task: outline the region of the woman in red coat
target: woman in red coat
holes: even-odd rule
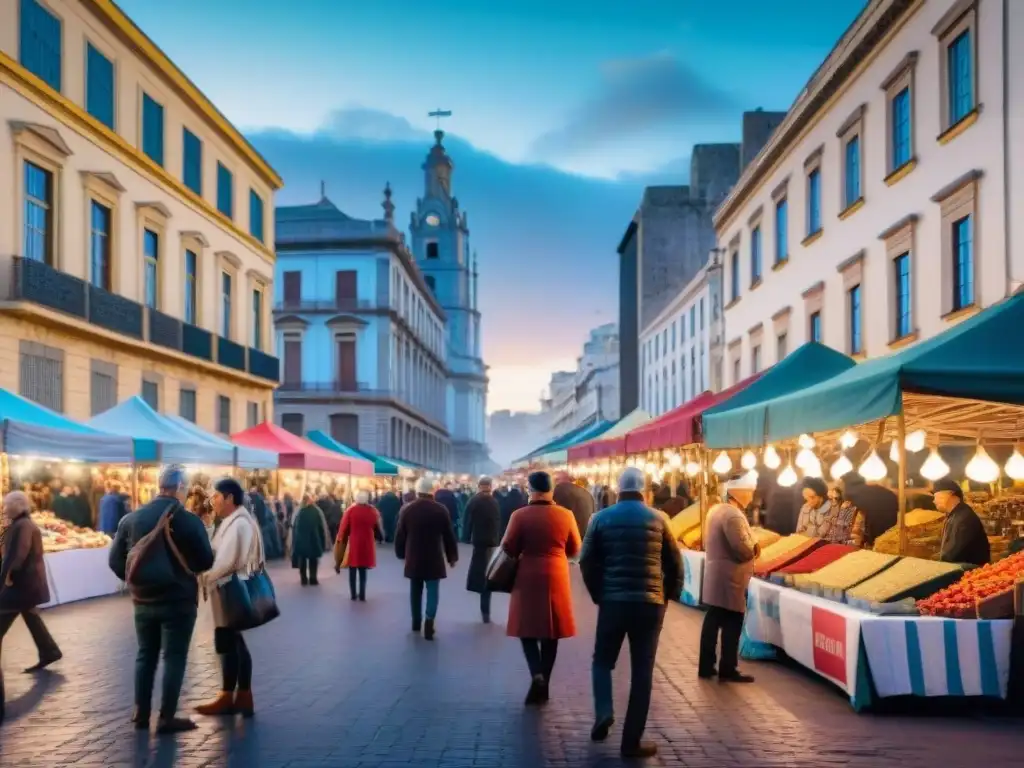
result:
[[[581,547],[581,538],[572,512],[553,503],[553,481],[547,472],[534,472],[528,478],[530,495],[528,505],[513,512],[501,546],[509,557],[518,559],[518,567],[510,603],[507,636],[520,638],[532,680],[525,704],[539,704],[548,701],[550,679],[555,661],[559,639],[573,637],[576,633],[572,602],[569,559],[577,556]]]
[[[359,491],[356,495],[356,503],[344,512],[338,532],[337,542],[340,546],[335,546],[336,571],[340,572],[341,565],[344,561],[349,570],[349,580],[351,599],[365,602],[367,570],[376,566],[376,541],[383,541],[383,528],[381,518],[376,508],[369,504],[369,492]]]

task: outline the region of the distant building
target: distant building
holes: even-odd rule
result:
[[[592,329],[584,346],[582,355],[577,358],[577,370],[572,372],[563,371],[554,373],[550,379],[548,397],[542,401],[542,411],[547,421],[548,439],[553,439],[580,427],[604,420],[615,421],[620,418],[619,373],[619,339],[617,326],[612,322]]]
[[[546,416],[539,412],[512,412],[505,409],[491,413],[488,422],[488,442],[494,461],[503,469],[511,466],[512,462],[546,442],[548,437]]]
[[[775,111],[767,112],[759,108],[753,111],[745,112],[742,117],[742,138],[740,147],[741,157],[741,172],[748,167],[768,141],[773,133],[785,119],[787,113]]]
[[[346,445],[440,470],[453,468],[447,420],[448,387],[444,312],[416,266],[400,232],[394,226],[390,187],[385,189],[383,220],[362,220],[349,217],[324,196],[317,204],[277,208],[277,279],[275,283],[274,321],[283,362],[283,381],[276,395],[278,419],[282,426],[298,435],[319,428]]]
[[[410,222],[412,249],[427,286],[447,315],[447,426],[451,437],[453,466],[458,472],[479,473],[489,466],[486,430],[487,371],[481,355],[481,317],[477,301],[478,278],[476,256],[470,248],[468,218],[452,191],[453,162],[443,146],[444,131],[437,130],[434,143],[423,165],[425,190],[423,197],[418,200]]]
[[[638,245],[637,241],[638,217],[634,216],[617,248],[619,256],[619,324],[620,334],[619,411],[624,415],[634,411],[640,404],[639,297]]]

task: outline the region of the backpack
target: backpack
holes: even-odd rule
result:
[[[172,517],[181,507],[177,503],[162,514],[156,526],[133,545],[127,554],[125,583],[132,588],[143,589],[161,586],[170,582],[173,578],[173,560],[190,576],[195,577],[173,539],[170,523]]]

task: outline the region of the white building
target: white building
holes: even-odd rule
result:
[[[620,418],[619,377],[619,340],[617,324],[609,323],[593,329],[589,334],[582,353],[577,359],[577,369],[572,372],[563,371],[552,374],[548,396],[542,403],[542,411],[547,417],[549,439],[554,439],[575,429],[603,420],[616,421]]]
[[[718,245],[724,249],[725,326],[728,340],[726,383],[731,384],[775,362],[811,338],[851,355],[875,357],[932,336],[1016,290],[1024,273],[1024,256],[1013,219],[1021,219],[1024,160],[1024,52],[1007,41],[1024,39],[1024,3],[981,0],[871,0],[806,86],[785,119],[715,214]]]
[[[722,325],[715,321],[721,316],[720,303],[721,270],[713,262],[705,265],[683,290],[640,333],[641,370],[641,408],[656,417],[685,403],[705,391],[720,389],[720,364],[716,365],[714,351],[721,346],[721,333],[714,330]]]
[[[276,395],[278,420],[284,428],[300,435],[319,428],[347,446],[437,469],[448,470],[451,448],[447,426],[448,390],[445,329],[446,315],[415,264],[402,235],[394,226],[390,187],[385,189],[383,220],[360,220],[347,216],[325,197],[313,205],[277,208],[277,278],[275,284],[274,320],[283,362],[283,381]]]

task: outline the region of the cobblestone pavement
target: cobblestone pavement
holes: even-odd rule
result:
[[[120,598],[97,600],[47,611],[45,616],[66,657],[52,672],[34,679],[17,671],[35,661],[30,639],[20,621],[5,642],[3,664],[7,672],[8,720],[0,729],[0,766],[238,766],[242,768],[315,768],[429,766],[618,766],[618,726],[606,744],[590,744],[589,660],[596,612],[577,582],[577,612],[581,635],[562,644],[554,677],[552,702],[541,711],[525,711],[522,702],[528,680],[518,644],[503,634],[507,598],[496,596],[494,626],[478,624],[476,596],[463,591],[468,552],[442,589],[437,641],[429,643],[410,634],[405,582],[395,559],[382,549],[382,566],[370,574],[367,604],[349,602],[346,577],[327,573],[320,588],[299,588],[295,572],[279,567],[273,571],[284,616],[247,636],[256,664],[256,718],[249,723],[199,718],[200,730],[170,738],[136,733],[129,726],[135,645],[129,601]],[[1017,764],[1024,739],[1018,722],[998,718],[934,716],[855,715],[839,692],[798,671],[775,664],[746,665],[759,678],[754,686],[728,687],[695,679],[695,649],[701,613],[673,604],[662,637],[648,736],[659,743],[661,755],[647,764],[715,768],[786,766],[805,768],[898,766],[905,768]],[[209,618],[200,614],[183,696],[185,709],[217,692],[219,679]],[[621,715],[625,710],[627,663],[617,673],[616,701]]]

